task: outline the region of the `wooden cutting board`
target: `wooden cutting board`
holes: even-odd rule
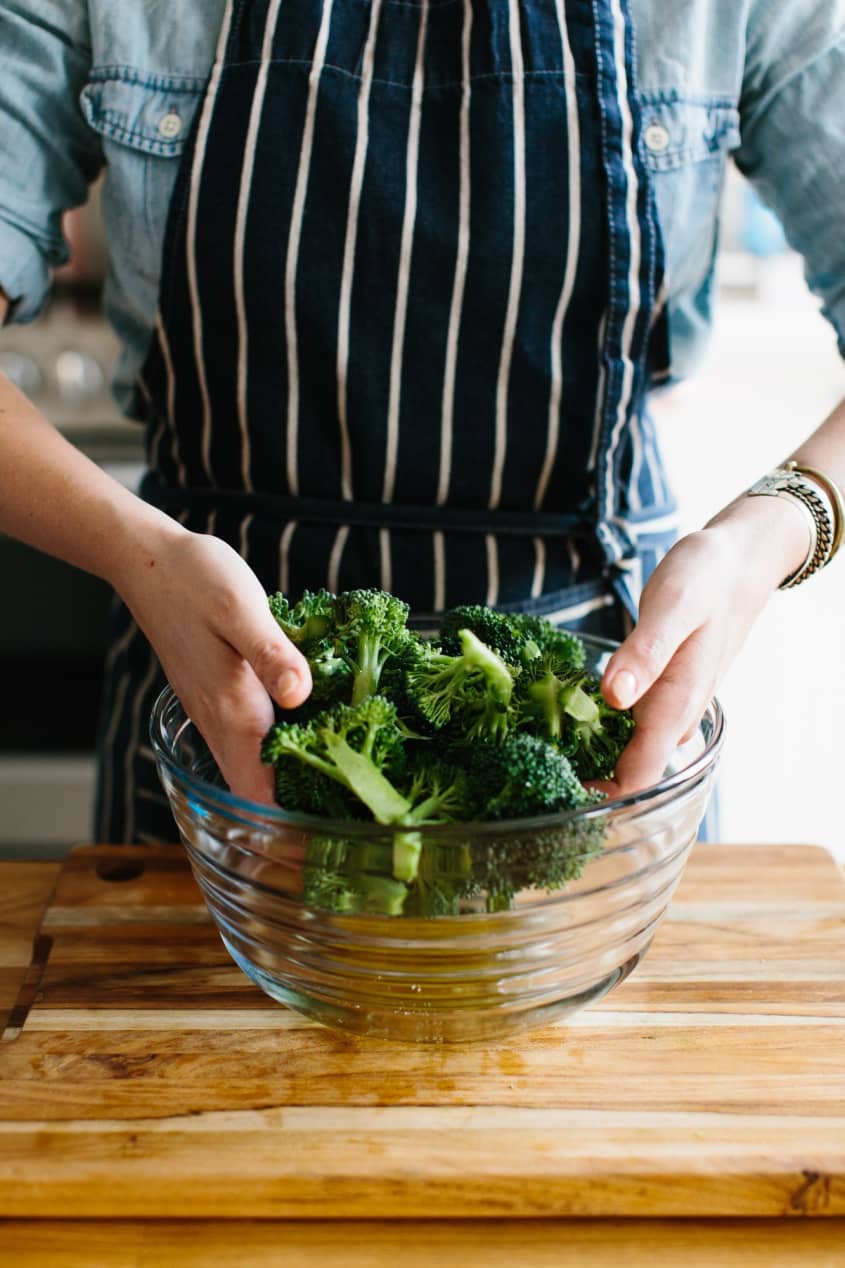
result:
[[[562,1024],[488,1047],[410,1048],[349,1037],[315,1026],[264,997],[235,967],[220,944],[179,848],[87,848],[70,855],[44,917],[30,970],[0,1046],[0,1216],[322,1218],[757,1215],[845,1215],[845,887],[831,856],[815,848],[699,846],[653,947],[631,978],[599,1005]]]

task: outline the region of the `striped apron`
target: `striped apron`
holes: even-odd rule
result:
[[[644,405],[647,388],[668,366],[662,247],[641,138],[634,79],[634,31],[625,0],[229,0],[209,81],[184,157],[170,208],[155,336],[138,385],[150,469],[141,494],[193,530],[217,534],[241,552],[267,590],[380,586],[403,597],[419,617],[470,601],[540,613],[576,628],[620,637],[644,578],[671,541],[673,507]],[[117,604],[101,728],[97,839],[155,841],[176,835],[146,742],[147,719],[163,680],[155,656],[126,610]]]

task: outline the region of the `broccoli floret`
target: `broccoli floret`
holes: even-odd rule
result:
[[[307,700],[296,711],[296,720],[303,720],[312,717],[318,707],[348,699],[351,692],[352,672],[348,662],[336,653],[332,639],[336,618],[336,597],[327,590],[323,589],[315,592],[305,591],[299,602],[292,606],[283,593],[268,596],[271,613],[284,633],[299,649],[308,661],[312,679],[312,689]]]
[[[314,906],[330,911],[346,913],[372,912],[387,915],[401,915],[408,893],[408,886],[390,875],[390,849],[378,842],[315,836],[309,841],[303,868],[303,898]]]
[[[358,799],[379,823],[412,829],[425,824],[448,822],[466,813],[467,798],[463,773],[431,759],[420,764],[411,777],[407,795],[390,777],[401,781],[405,759],[402,734],[393,704],[378,696],[370,696],[359,706],[338,706],[306,722],[279,723],[268,732],[262,747],[262,760],[275,766],[277,799],[288,808],[352,817],[348,810],[344,813],[343,791]],[[395,833],[392,848],[392,870],[395,880],[410,881],[415,877],[421,846],[419,835],[412,831]]]
[[[454,724],[464,738],[504,738],[511,726],[513,711],[511,707],[515,679],[514,672],[500,656],[466,628],[459,633],[461,655],[452,656],[434,649],[416,663],[407,672],[408,697],[420,714],[438,729]]]
[[[486,909],[490,912],[512,909],[517,894],[526,889],[537,889],[553,892],[581,876],[587,863],[602,852],[605,828],[599,819],[570,822],[522,837],[486,838],[473,851],[473,879],[477,888],[485,893]],[[590,793],[590,804],[600,802],[601,796]]]
[[[407,796],[412,807],[402,821],[417,826],[449,822],[468,818],[469,802],[465,773],[458,767],[444,763],[435,757],[424,755],[416,762]],[[417,832],[396,833],[393,843],[393,876],[410,882],[417,876],[423,842]]]
[[[313,703],[338,702],[361,703],[367,696],[377,694],[381,672],[388,658],[399,651],[410,634],[406,626],[409,609],[407,604],[384,591],[360,589],[345,592],[337,596],[323,589],[315,592],[305,591],[299,602],[292,606],[282,593],[269,597],[270,609],[280,627],[305,655],[311,669],[313,684]]]
[[[536,647],[541,657],[551,658],[556,664],[569,666],[574,669],[583,667],[585,662],[585,646],[577,634],[557,627],[544,618],[526,614],[515,614],[511,618],[515,626],[526,640],[530,640]],[[535,658],[523,657],[523,662],[529,666]]]
[[[475,817],[481,820],[516,819],[589,808],[605,799],[602,794],[585,790],[567,757],[556,746],[528,733],[519,733],[498,744],[479,744],[451,751],[456,760],[463,754],[468,785],[473,791]],[[554,890],[580,875],[588,859],[601,852],[605,829],[601,821],[578,819],[539,831],[499,839],[484,835],[471,843],[473,890],[485,892],[487,911],[508,910],[519,891],[529,888]]]
[[[309,763],[292,759],[280,758],[274,765],[275,788],[275,798],[278,804],[290,812],[322,816],[333,819],[359,819],[368,818],[366,808],[350,790],[331,776]],[[305,728],[308,724],[307,718],[281,724],[290,728],[297,727]]]
[[[525,703],[528,714],[541,722],[545,734],[568,755],[580,779],[587,780],[611,776],[621,753],[631,736],[635,725],[631,712],[616,710],[605,701],[597,678],[585,672],[558,667],[558,673],[549,670],[526,686]]]
[[[335,653],[346,661],[353,675],[351,703],[357,706],[369,696],[378,694],[381,675],[388,658],[401,652],[410,637],[407,622],[409,608],[407,604],[384,591],[372,589],[358,589],[345,592],[337,598],[337,621],[333,636]]]
[[[292,607],[283,593],[277,593],[269,597],[270,610],[285,635],[306,654],[329,636],[335,621],[335,596],[325,589],[314,592],[306,590],[299,601]]]
[[[536,648],[530,645],[527,637],[522,633],[513,617],[482,605],[464,605],[452,609],[445,614],[441,625],[440,640],[443,651],[449,655],[462,655],[461,633],[468,629],[482,642],[494,651],[508,664],[519,667],[523,659],[529,659],[536,654]]]
[[[408,630],[408,639],[385,663],[380,682],[380,693],[395,703],[400,724],[410,738],[422,738],[433,734],[436,729],[420,712],[409,689],[408,676],[411,672],[429,661],[433,653],[439,650],[415,632]]]
[[[590,803],[590,793],[584,788],[566,755],[553,745],[533,735],[523,732],[508,737],[500,743],[478,742],[461,750],[453,749],[450,756],[457,759],[463,751],[468,786],[471,790],[474,816],[480,820],[516,819],[576,809]]]
[[[308,722],[283,722],[272,727],[265,737],[261,750],[262,762],[275,765],[278,785],[280,768],[287,767],[283,777],[288,787],[297,783],[299,765],[308,769],[300,773],[308,789],[314,787],[311,771],[315,772],[345,787],[366,806],[378,822],[391,823],[401,819],[411,808],[406,799],[390,781],[384,771],[403,759],[402,734],[397,724],[395,707],[382,697],[371,696],[358,706],[337,706],[318,715]]]
[[[428,917],[459,915],[464,900],[475,895],[479,888],[473,874],[473,859],[471,847],[459,839],[444,841],[427,841],[423,847],[418,862],[417,873],[408,893],[402,914]]]
[[[460,630],[467,628],[495,651],[509,664],[516,667],[529,667],[541,655],[552,655],[557,662],[576,668],[583,666],[585,659],[584,645],[576,634],[558,628],[544,618],[527,614],[501,612],[482,605],[464,605],[452,609],[444,615],[440,636],[443,649],[448,654],[460,654]]]

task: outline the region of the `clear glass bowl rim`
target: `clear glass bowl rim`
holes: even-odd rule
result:
[[[466,821],[424,826],[417,829],[428,840],[448,840],[459,834],[480,838],[551,830],[567,823],[602,818],[619,818],[688,791],[715,765],[723,745],[725,717],[718,699],[714,696],[708,704],[699,727],[707,720],[712,724],[712,731],[702,750],[691,762],[667,775],[657,783],[635,793],[607,800],[593,807],[516,820]],[[352,837],[362,835],[371,840],[379,836],[393,838],[397,825],[381,825],[370,821],[336,820],[286,811],[280,807],[242,798],[198,776],[175,760],[165,736],[164,719],[172,703],[185,710],[169,683],[157,697],[151,714],[149,730],[152,747],[158,761],[175,781],[222,812],[254,825],[257,819],[263,828],[280,827]],[[579,634],[589,650],[613,652],[619,644],[593,635]],[[186,715],[174,738],[175,744],[190,719]],[[245,842],[239,842],[240,847],[249,849]]]

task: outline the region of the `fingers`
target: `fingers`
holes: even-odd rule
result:
[[[312,682],[307,660],[282,632],[270,612],[264,599],[262,606],[240,606],[234,620],[225,633],[228,640],[247,662],[272,699],[284,708],[293,708],[303,703],[310,693]]]
[[[683,602],[674,589],[658,586],[648,594],[644,592],[638,623],[609,661],[602,678],[602,689],[606,699],[614,708],[631,708],[661,677],[678,649],[693,633],[698,612]]]
[[[263,586],[237,553],[220,539],[184,532],[168,538],[157,555],[159,567],[131,573],[123,596],[155,649],[166,675],[189,716],[203,735],[230,789],[240,797],[267,803],[273,802],[273,772],[260,761],[261,742],[275,719],[273,700],[284,708],[295,708],[307,698],[312,685],[307,661],[279,628],[271,614]]]
[[[260,762],[260,744],[274,720],[273,706],[262,684],[252,675],[243,674],[241,678],[240,689],[219,701],[210,725],[210,734],[203,733],[229,787],[236,796],[271,805],[274,800],[274,778],[272,769]]]
[[[711,663],[704,634],[698,633],[686,641],[678,650],[659,679],[640,700],[634,710],[636,726],[633,736],[620,757],[615,773],[616,795],[625,795],[639,791],[660,781],[676,747],[694,734],[712,692],[712,684],[703,667]]]

